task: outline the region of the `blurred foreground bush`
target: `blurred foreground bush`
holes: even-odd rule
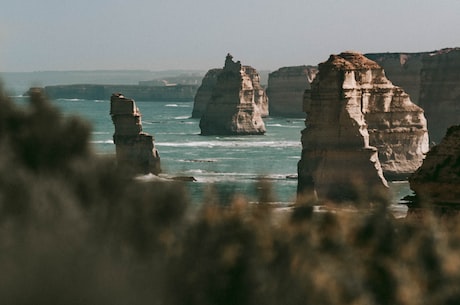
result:
[[[299,206],[289,210],[274,209],[265,203],[269,188],[261,193],[260,204],[248,204],[244,198],[235,195],[229,202],[222,202],[217,198],[207,198],[198,211],[190,209],[188,196],[180,183],[136,182],[117,170],[113,159],[94,156],[88,144],[90,127],[77,118],[65,118],[36,91],[27,108],[19,108],[2,92],[0,101],[0,304],[188,304],[192,305],[247,304],[457,304],[460,299],[460,228],[456,222],[442,223],[429,216],[417,221],[394,219],[384,207],[373,211],[349,212],[314,212],[311,206]]]

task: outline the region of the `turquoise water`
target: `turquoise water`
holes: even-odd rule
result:
[[[296,118],[264,118],[267,131],[264,136],[200,136],[199,119],[191,119],[193,102],[135,102],[142,113],[143,130],[155,136],[155,144],[160,153],[162,169],[165,174],[177,176],[192,176],[198,181],[187,183],[193,198],[199,200],[208,186],[215,186],[223,197],[235,193],[242,193],[250,200],[257,200],[257,181],[262,177],[271,182],[274,196],[273,200],[285,204],[292,203],[295,199],[297,180],[286,178],[296,175],[296,168],[301,152],[300,133],[304,126],[304,120]],[[114,129],[109,113],[110,105],[109,100],[75,100],[61,99],[53,102],[66,114],[73,114],[81,116],[91,123],[93,129],[91,142],[97,154],[115,154],[115,147],[112,140]],[[395,205],[404,196],[411,193],[406,182],[390,183]]]

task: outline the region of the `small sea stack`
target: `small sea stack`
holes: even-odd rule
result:
[[[116,93],[111,95],[111,105],[110,114],[115,127],[115,132],[113,136],[114,142],[116,146],[116,155],[118,166],[124,170],[134,173],[143,174],[151,173],[156,175],[161,172],[160,159],[159,153],[155,147],[153,136],[142,131],[141,114],[133,99],[126,98],[120,93]]]
[[[240,61],[234,62],[232,57],[229,53],[226,58],[225,65],[221,72],[218,75],[210,98],[205,110],[202,114],[200,122],[201,135],[261,135],[265,133],[266,129],[261,116],[268,115],[268,101],[264,90],[260,85],[259,75],[255,69],[249,66],[243,66]]]

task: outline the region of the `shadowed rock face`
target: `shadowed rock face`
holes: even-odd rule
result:
[[[460,205],[460,124],[449,128],[445,136],[439,144],[431,148],[421,166],[409,179],[411,189],[414,191],[419,201],[428,203],[437,204]]]
[[[216,83],[213,89],[211,97],[201,118],[200,125],[202,135],[233,135],[238,134],[242,135],[261,134],[265,134],[265,127],[261,114],[267,111],[266,103],[267,99],[263,90],[258,82],[258,76],[254,68],[246,66],[242,66],[240,62],[233,62],[231,55],[227,55],[225,65],[222,71],[218,74]]]
[[[304,110],[307,114],[306,127],[302,133],[302,155],[298,167],[299,180],[298,185],[299,194],[306,192],[316,191],[319,198],[340,201],[378,200],[385,196],[387,187],[383,172],[392,177],[406,177],[421,165],[424,155],[428,148],[428,137],[423,110],[411,102],[409,96],[400,88],[395,86],[387,79],[383,70],[378,64],[358,53],[345,52],[338,55],[331,55],[328,61],[319,65],[319,73],[313,82],[311,91],[306,91],[304,98]]]
[[[275,116],[305,117],[305,114],[302,110],[303,96],[306,89],[310,89],[310,84],[313,80],[317,72],[317,68],[312,66],[304,66],[283,67],[269,74],[267,93],[270,103],[270,115]]]
[[[113,94],[111,97],[111,108],[110,112],[115,128],[115,132],[113,136],[114,142],[116,146],[116,153],[118,165],[129,172],[146,174],[149,173],[158,174],[161,172],[160,165],[160,157],[154,145],[154,140],[152,135],[142,132],[141,114],[137,108],[134,100],[126,98],[121,94]]]

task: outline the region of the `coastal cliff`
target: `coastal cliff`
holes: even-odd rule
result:
[[[310,89],[310,84],[313,80],[317,72],[317,67],[303,65],[301,66],[283,67],[269,74],[268,85],[266,92],[270,103],[270,116],[306,117],[302,110],[303,97],[305,90]]]
[[[409,180],[411,189],[415,192],[418,202],[424,203],[453,206],[459,207],[460,203],[460,124],[449,128],[441,142],[437,145],[431,148],[421,166],[415,173],[410,176]]]
[[[421,87],[419,105],[424,109],[428,124],[430,135],[430,140],[439,143],[448,127],[460,124],[460,48],[454,49],[445,49],[435,52],[423,57],[423,65],[421,73]]]
[[[198,85],[185,85],[163,86],[150,86],[128,85],[112,85],[78,84],[72,85],[63,85],[47,86],[43,88],[47,96],[52,99],[58,99],[62,98],[67,99],[77,99],[100,100],[104,100],[114,92],[125,92],[125,94],[131,96],[133,99],[141,101],[192,101],[198,88]]]
[[[240,62],[233,62],[232,57],[229,53],[226,58],[225,65],[222,71],[218,74],[216,83],[213,89],[211,97],[201,118],[200,125],[202,135],[240,135],[263,134],[266,132],[265,125],[262,119],[262,114],[265,109],[263,105],[266,101],[266,95],[262,94],[260,84],[257,83],[258,78],[254,76],[255,69],[242,66]]]
[[[150,173],[157,174],[161,173],[160,158],[159,153],[155,147],[153,136],[142,131],[141,113],[137,107],[134,100],[125,98],[122,94],[118,93],[111,96],[111,105],[110,114],[115,127],[115,132],[113,136],[114,142],[116,146],[116,155],[118,166],[129,172],[146,174]]]
[[[386,74],[393,83],[403,88],[410,96],[412,101],[424,109],[431,141],[438,143],[442,138],[446,129],[452,125],[458,124],[460,119],[460,48],[446,48],[437,51],[413,53],[380,53],[366,54],[367,57],[375,61],[385,69]]]

